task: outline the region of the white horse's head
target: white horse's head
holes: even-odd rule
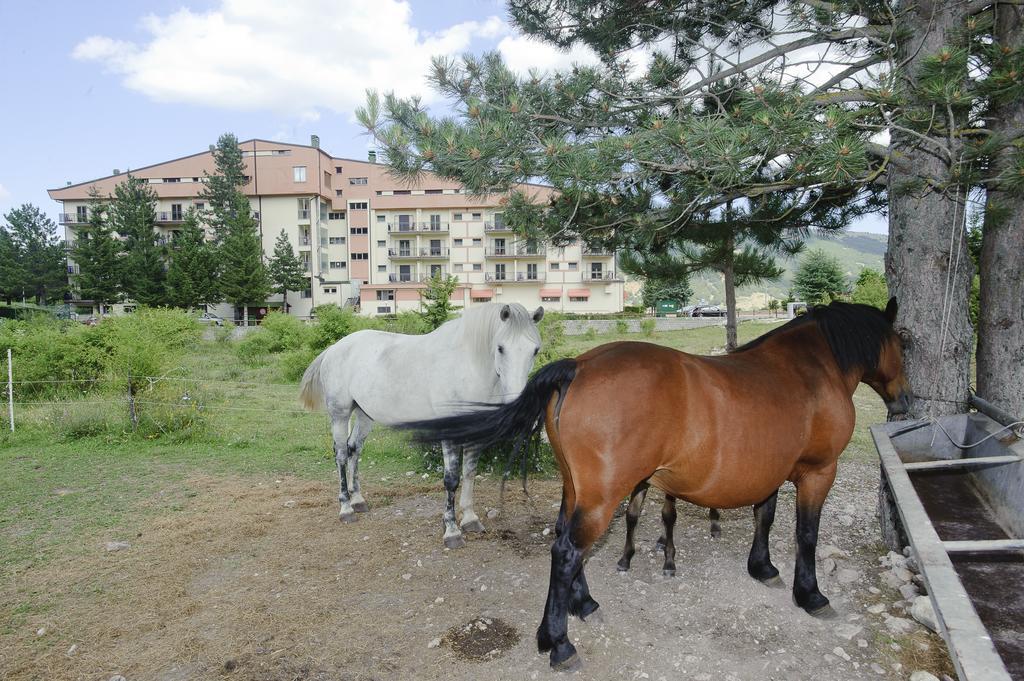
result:
[[[499,310],[488,350],[491,354],[498,383],[497,397],[506,403],[519,396],[526,384],[536,356],[540,349],[541,339],[537,326],[544,314],[543,306],[530,313],[521,304],[504,304]]]

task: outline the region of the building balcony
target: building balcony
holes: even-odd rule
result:
[[[409,223],[389,223],[387,228],[390,233],[401,233],[405,234],[426,233],[436,234],[449,232],[449,224],[437,222],[411,222]]]
[[[491,283],[526,284],[537,283],[543,283],[546,279],[546,274],[542,272],[533,273],[525,272],[508,272],[504,273],[496,272],[485,272],[485,281]]]
[[[613,249],[602,247],[593,247],[583,246],[583,257],[610,257],[614,255]]]
[[[161,211],[156,213],[156,223],[163,223],[178,224],[184,222],[184,213],[176,211]]]
[[[311,236],[307,235],[300,235],[298,239],[298,244],[300,248],[304,248],[306,249],[311,248],[312,242]]]
[[[394,248],[389,248],[388,251],[389,258],[395,259],[402,258],[445,259],[449,257],[450,253],[450,248],[445,246],[444,247]]]
[[[506,233],[514,231],[512,227],[502,222],[484,222],[484,228],[485,232]]]
[[[615,272],[613,271],[604,271],[600,272],[585,272],[583,275],[583,281],[623,281],[623,277]]]
[[[67,225],[86,224],[88,221],[88,216],[75,213],[61,213],[59,216],[59,222],[63,225]]]
[[[310,210],[306,209],[307,210],[299,209],[297,212],[297,220],[301,222],[310,222]]]
[[[388,272],[388,279],[389,283],[424,283],[437,273],[446,277],[449,273],[447,268],[443,268],[438,271],[433,272],[429,270],[423,271],[412,271],[408,272],[392,271]]]
[[[542,258],[546,256],[546,248],[542,246],[522,244],[514,246],[510,245],[502,247],[496,246],[489,246],[485,248],[485,257],[494,258],[532,258],[530,257]]]

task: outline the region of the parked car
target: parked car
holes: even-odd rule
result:
[[[214,313],[204,312],[196,320],[201,324],[212,324],[216,326],[224,326],[224,319]]]
[[[721,317],[726,316],[726,310],[716,305],[704,305],[700,306],[696,306],[691,313],[691,317]]]

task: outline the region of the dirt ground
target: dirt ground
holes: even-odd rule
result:
[[[53,607],[16,629],[0,631],[0,676],[9,679],[110,679],[177,681],[188,679],[316,680],[411,679],[544,679],[553,674],[533,643],[547,588],[551,534],[560,492],[556,481],[532,481],[529,500],[513,491],[499,517],[487,520],[484,513],[498,504],[494,480],[477,481],[477,509],[489,530],[454,552],[441,547],[441,482],[416,480],[398,489],[363,483],[372,511],[353,524],[339,524],[331,481],[201,477],[188,481],[194,494],[182,510],[153,519],[137,537],[101,537],[80,556],[25,573],[13,584],[0,585],[0,598],[44,597]],[[681,503],[677,529],[677,577],[664,578],[653,545],[658,533],[660,498],[652,491],[640,525],[638,551],[629,573],[615,571],[625,530],[620,516],[586,565],[593,596],[601,603],[602,621],[570,621],[569,630],[583,660],[578,679],[904,679],[918,667],[941,673],[941,639],[922,632],[894,640],[869,605],[895,602],[900,596],[880,588],[875,508],[878,467],[854,462],[843,465],[823,518],[821,544],[837,547],[837,570],[821,582],[841,617],[828,623],[809,617],[792,604],[789,591],[767,588],[746,576],[745,561],[752,529],[749,508],[722,512],[722,538],[711,540],[704,511]],[[793,571],[793,489],[783,489],[772,543],[773,557],[788,585]],[[130,547],[108,552],[103,541],[128,541]]]

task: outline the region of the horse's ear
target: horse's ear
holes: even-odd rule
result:
[[[510,318],[511,314],[510,306],[506,303],[502,308],[500,312],[500,317],[501,321],[506,321]]]
[[[544,315],[544,310],[543,306],[539,306],[532,315],[532,319],[535,324],[539,323],[542,319]]]
[[[894,323],[898,312],[898,305],[896,297],[891,297],[885,309],[884,315],[891,325]]]

